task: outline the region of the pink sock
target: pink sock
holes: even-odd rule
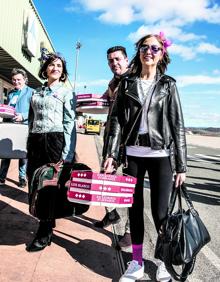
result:
[[[132,259],[138,261],[138,264],[142,266],[142,254],[143,244],[140,244],[136,245],[132,244],[132,248],[133,252],[132,255]]]

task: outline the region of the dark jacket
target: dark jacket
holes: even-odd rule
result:
[[[171,76],[164,75],[154,88],[148,110],[148,126],[151,148],[155,150],[166,149],[170,149],[171,163],[173,171],[180,172],[186,172],[186,141],[183,117],[178,92],[175,81]],[[124,143],[142,106],[138,96],[138,86],[137,77],[127,77],[123,79],[119,88],[117,98],[112,111],[108,146],[103,154],[107,157],[110,156],[117,160],[119,151],[119,146]],[[133,145],[137,144],[139,126],[140,128],[141,115],[140,115],[127,141],[126,145]]]
[[[129,74],[129,70],[120,76],[116,76],[116,74],[109,83],[108,88],[104,94],[103,97],[108,99],[109,103],[109,110],[106,123],[105,126],[103,142],[103,149],[102,153],[103,159],[105,159],[106,151],[109,144],[108,143],[109,139],[108,136],[110,128],[112,108],[115,100],[117,96],[118,88],[122,79],[124,79]]]

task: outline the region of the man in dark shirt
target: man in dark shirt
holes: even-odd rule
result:
[[[112,79],[109,83],[108,88],[104,94],[103,94],[102,98],[107,98],[110,104],[109,109],[107,120],[104,133],[103,148],[102,156],[104,161],[106,157],[106,149],[108,145],[108,141],[109,127],[111,116],[112,107],[117,94],[117,92],[120,82],[129,72],[128,67],[128,61],[126,49],[122,46],[115,46],[107,49],[107,56],[108,64],[111,70],[114,75]],[[110,224],[114,224],[120,221],[120,217],[115,207],[112,208],[108,207],[105,209],[107,210],[106,214],[102,220],[94,223],[95,227],[102,228],[109,226]],[[124,235],[118,244],[121,248],[125,248],[131,246],[130,227],[128,218],[125,225],[125,231]]]

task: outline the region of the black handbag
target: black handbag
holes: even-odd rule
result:
[[[167,270],[176,281],[184,281],[187,279],[188,275],[192,273],[197,255],[201,248],[211,240],[210,236],[205,226],[194,207],[187,191],[185,184],[176,189],[174,186],[170,199],[167,218],[161,228],[161,232],[159,232],[155,250],[155,257],[162,260],[165,264]],[[182,273],[178,274],[172,265],[182,265]],[[182,202],[181,195],[185,200],[189,209],[185,211],[182,207]],[[178,211],[173,212],[176,201],[178,198]]]
[[[67,197],[68,183],[70,180],[72,170],[91,170],[91,168],[86,165],[82,163],[67,164],[53,163],[49,163],[38,168],[35,172],[32,179],[29,196],[29,208],[30,214],[39,219],[44,220],[58,218],[62,218],[72,216],[80,215],[88,211],[90,206],[84,204],[69,202]]]

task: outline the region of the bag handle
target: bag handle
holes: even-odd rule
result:
[[[187,205],[191,212],[194,216],[197,214],[198,214],[194,207],[194,206],[190,198],[187,188],[185,183],[184,182],[181,186],[181,193],[185,200]]]
[[[166,266],[167,271],[168,271],[175,280],[180,281],[182,282],[186,280],[188,276],[189,275],[191,274],[194,268],[196,260],[196,257],[195,257],[188,263],[184,264],[182,268],[182,272],[179,274],[174,268],[171,262],[170,261],[171,254],[170,253],[170,249],[168,246],[168,244],[165,244],[164,253],[164,262]]]
[[[171,256],[170,252],[169,243],[164,243],[164,262],[168,271],[175,280],[180,281],[184,281],[187,279],[188,275],[192,273],[193,270],[195,265],[196,257],[195,257],[188,263],[184,264],[182,268],[182,271],[179,275],[174,268],[171,261],[170,260]],[[173,212],[176,201],[177,199],[178,201],[178,207],[181,213],[182,211],[183,213],[182,204],[182,200],[181,195],[183,196],[191,212],[196,212],[191,201],[187,190],[185,184],[180,185],[182,186],[176,187],[175,187],[173,183],[173,188],[172,193],[170,199],[168,210],[168,217],[171,216],[172,212]]]
[[[48,163],[47,166],[49,167],[53,167],[54,171],[54,178],[57,178],[58,176],[58,174],[63,164],[63,161],[60,161],[56,163]]]
[[[181,212],[183,210],[182,207],[181,190],[181,186],[177,187],[175,187],[175,183],[174,181],[173,186],[172,193],[171,193],[168,209],[168,216],[170,216],[173,212],[175,205],[177,197],[178,197],[178,208]]]
[[[174,187],[174,183],[173,185],[173,189],[170,198],[168,209],[168,216],[172,214],[176,201],[177,196],[178,198],[178,204],[179,210],[183,211],[182,206],[182,201],[181,196],[184,198],[188,207],[194,216],[195,214],[196,216],[197,212],[194,207],[189,195],[187,188],[185,183],[184,183],[178,187]]]

